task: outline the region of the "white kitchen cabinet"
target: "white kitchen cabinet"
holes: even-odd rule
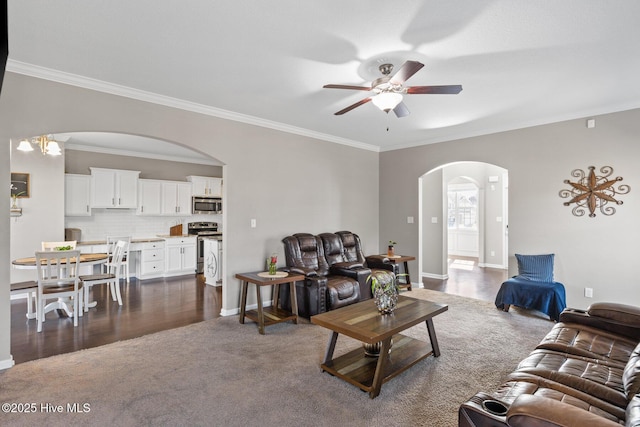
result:
[[[175,216],[184,215],[191,215],[191,200],[192,184],[189,182],[162,181],[162,208],[161,210],[163,215],[171,215]]]
[[[218,197],[222,197],[222,178],[213,177],[191,176],[186,177],[193,184],[192,191],[192,196]]]
[[[137,245],[140,249],[140,258],[138,278],[142,280],[151,278],[162,277],[165,273],[165,241],[156,241],[154,242],[145,242]]]
[[[137,213],[139,215],[162,215],[162,181],[154,180],[140,179],[138,182],[138,199],[139,197]]]
[[[190,236],[188,237],[174,237],[165,239],[165,276],[171,276],[191,273],[195,275],[197,262],[196,236]]]
[[[133,209],[137,209],[138,199],[137,195],[139,171],[122,170],[98,168],[91,167],[91,208],[112,208]]]
[[[65,199],[65,216],[91,216],[91,211],[90,205],[91,201],[91,175],[65,174],[65,191],[64,195]]]

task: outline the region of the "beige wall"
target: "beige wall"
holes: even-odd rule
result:
[[[5,141],[3,152],[9,154],[9,140],[38,134],[83,131],[122,132],[162,139],[187,146],[219,160],[223,163],[225,210],[224,214],[226,267],[223,288],[223,311],[228,314],[236,311],[239,304],[239,282],[233,277],[237,273],[262,269],[267,255],[276,251],[283,260],[282,238],[288,234],[305,231],[313,233],[350,229],[360,234],[367,252],[374,252],[378,246],[378,218],[375,208],[378,204],[378,153],[335,144],[273,130],[133,100],[15,74],[7,73],[0,98],[0,141]],[[0,364],[10,359],[9,338],[9,262],[0,265],[0,315],[5,321],[0,324]],[[0,253],[9,259],[8,216],[6,216],[1,231],[6,238],[0,244]],[[2,165],[6,170],[1,179],[6,188],[9,183],[7,156],[3,156]],[[257,228],[250,228],[251,218],[257,219]]]
[[[90,175],[89,167],[97,167],[141,171],[140,178],[182,181],[186,181],[186,176],[190,175],[214,177],[222,177],[222,166],[169,161],[128,156],[67,149],[65,153],[65,173]]]
[[[477,161],[495,164],[509,170],[509,252],[510,274],[517,274],[513,253],[556,253],[556,279],[566,284],[568,306],[583,308],[595,301],[609,301],[640,305],[640,294],[634,266],[637,258],[635,245],[640,235],[637,219],[640,215],[640,170],[638,166],[640,159],[640,109],[596,117],[596,129],[586,129],[585,120],[576,120],[449,142],[381,153],[380,160],[380,241],[397,240],[399,253],[418,254],[418,224],[406,224],[406,216],[418,216],[418,180],[425,173],[441,165],[457,161]],[[631,189],[631,193],[618,197],[624,202],[611,217],[599,214],[594,218],[573,216],[570,208],[562,205],[566,200],[559,197],[559,190],[569,187],[564,182],[575,168],[586,170],[591,165],[598,167],[609,166],[614,167],[614,176],[622,176]],[[594,288],[594,299],[584,298],[584,287]],[[411,274],[417,276],[417,264],[410,264]]]

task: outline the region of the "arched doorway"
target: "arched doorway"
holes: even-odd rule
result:
[[[138,240],[138,248],[130,253],[132,279],[130,284],[123,281],[121,289],[129,297],[123,306],[108,305],[103,294],[98,294],[101,304],[88,314],[84,327],[102,327],[106,330],[94,334],[75,328],[72,333],[91,335],[95,340],[70,340],[47,346],[41,353],[42,341],[52,342],[46,331],[16,344],[12,341],[14,360],[23,361],[68,351],[73,351],[160,330],[166,327],[177,327],[194,319],[219,316],[226,284],[221,287],[203,286],[202,281],[189,274],[167,277],[165,283],[157,283],[165,277],[140,280],[137,274],[142,261],[141,252],[148,236],[152,238],[167,234],[170,227],[178,223],[186,224],[191,221],[216,221],[224,224],[226,216],[190,215],[141,215],[135,207],[113,209],[92,207],[90,215],[67,214],[65,207],[67,174],[90,178],[90,167],[142,171],[140,178],[164,184],[170,189],[174,183],[186,184],[188,175],[221,177],[224,173],[222,162],[172,142],[133,135],[101,132],[57,134],[51,136],[62,143],[64,150],[63,156],[42,155],[39,151],[25,152],[17,150],[18,140],[11,141],[11,169],[29,173],[31,180],[31,197],[18,201],[25,214],[12,219],[10,226],[10,259],[32,256],[43,240],[64,241],[64,228],[77,228],[82,230],[83,252],[100,252],[107,235],[128,236]],[[19,315],[10,323],[23,329],[11,336],[19,337],[32,332],[28,322],[23,322],[25,305],[22,301],[14,301]],[[33,271],[12,269],[10,279],[12,283],[33,280]],[[188,316],[178,316],[164,308],[167,301],[180,301],[183,312],[188,312]],[[141,313],[154,320],[144,325],[139,319],[123,318]],[[168,249],[155,251],[160,258],[169,254]],[[163,187],[156,187],[159,194],[166,194]],[[55,318],[47,323],[56,326]],[[156,313],[165,318],[153,318]],[[64,319],[59,324],[64,329]],[[103,290],[93,289],[94,294]],[[24,355],[28,351],[28,359]]]
[[[480,269],[487,267],[506,270],[508,265],[508,243],[507,239],[508,219],[508,171],[500,166],[479,162],[455,162],[438,167],[426,173],[419,178],[419,228],[420,232],[419,247],[419,266],[421,278],[447,280],[452,257],[459,257],[472,260]]]

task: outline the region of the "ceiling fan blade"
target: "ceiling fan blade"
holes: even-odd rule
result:
[[[407,94],[459,94],[462,90],[462,85],[444,85],[442,86],[412,86],[407,88]]]
[[[418,71],[425,65],[417,61],[406,61],[398,71],[394,75],[390,80],[389,83],[396,85],[401,85]]]
[[[336,115],[341,115],[346,113],[370,101],[371,101],[371,97],[368,97],[349,106],[333,114]]]
[[[346,85],[332,84],[328,84],[323,86],[323,88],[343,89],[358,90],[362,90],[367,91],[371,90],[371,87],[364,86]]]
[[[407,116],[411,113],[410,112],[404,102],[400,102],[393,110],[397,117],[399,118]]]

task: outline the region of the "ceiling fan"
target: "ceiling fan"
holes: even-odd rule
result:
[[[344,89],[370,91],[374,92],[374,94],[343,109],[333,114],[342,115],[358,107],[371,101],[379,108],[387,113],[393,110],[397,117],[404,117],[411,114],[403,101],[403,94],[458,94],[462,89],[462,85],[426,86],[414,86],[402,87],[405,82],[424,66],[421,62],[409,60],[405,62],[393,76],[390,75],[393,69],[393,65],[389,63],[382,64],[378,67],[383,76],[373,81],[370,86],[363,86],[330,84],[324,85],[323,88]]]

